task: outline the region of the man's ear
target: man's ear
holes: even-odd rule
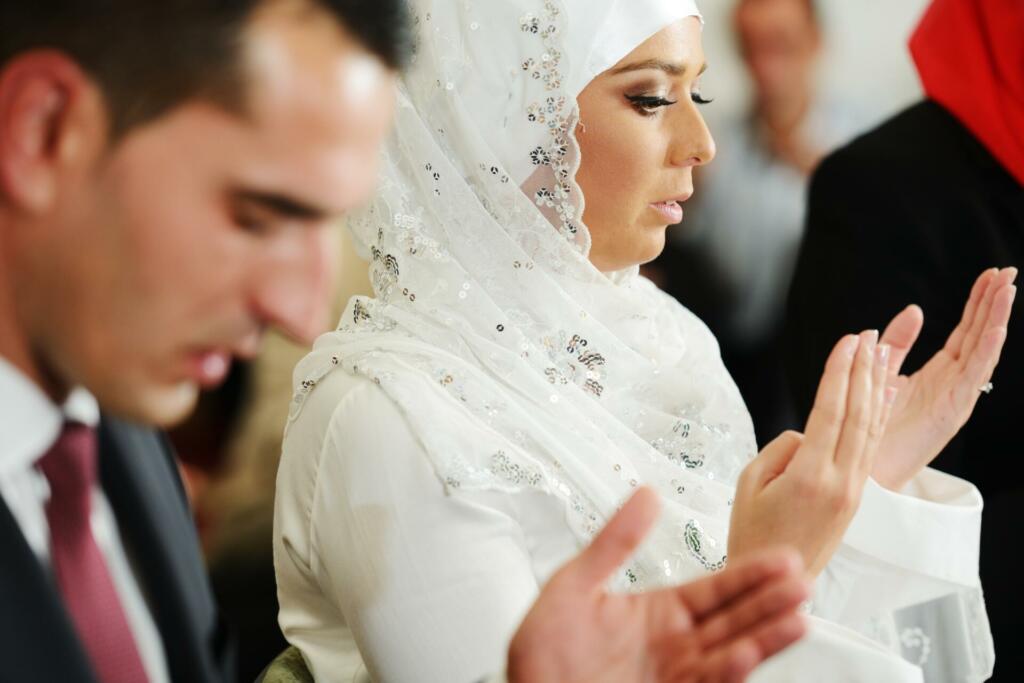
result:
[[[94,82],[65,54],[52,50],[36,50],[17,56],[0,70],[0,200],[16,210],[34,213],[46,212],[57,198],[61,178],[90,160],[106,142],[106,117],[99,91]]]

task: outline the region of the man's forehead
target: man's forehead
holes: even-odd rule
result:
[[[333,16],[320,11],[312,14],[257,17],[247,33],[245,52],[245,68],[247,72],[247,109],[256,124],[271,129],[269,133],[287,133],[289,129],[333,138],[350,137],[361,139],[386,127],[389,122],[380,119],[389,117],[395,76],[382,62],[345,31]]]
[[[310,12],[284,11],[296,3],[282,1],[283,9],[256,17],[247,32],[246,67],[249,73],[248,110],[266,162],[265,175],[276,176],[272,186],[301,188],[306,196],[335,211],[348,208],[372,186],[374,162],[379,146],[391,123],[395,74],[344,30],[333,17],[322,11]]]
[[[390,77],[391,72],[378,57],[369,51],[347,31],[335,16],[322,9],[308,7],[309,3],[296,0],[281,0],[268,4],[267,9],[256,14],[245,31],[244,56],[245,68],[256,98],[265,97],[274,102],[283,96],[292,99],[305,97],[310,100],[319,95],[327,101],[346,95],[368,95],[370,89]]]

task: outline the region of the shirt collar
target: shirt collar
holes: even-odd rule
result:
[[[98,424],[100,416],[99,407],[94,397],[83,388],[75,388],[61,407],[53,403],[38,386],[5,359],[0,356],[0,475],[16,470],[29,467],[49,449],[59,436],[64,420],[73,420],[95,428]]]

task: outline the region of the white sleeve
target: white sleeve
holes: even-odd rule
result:
[[[888,491],[869,479],[860,507],[838,550],[817,581],[810,609],[810,631],[803,640],[762,664],[750,677],[750,683],[817,683],[824,680],[841,680],[895,683],[975,683],[988,679],[994,657],[978,579],[978,555],[982,500],[977,490],[966,482],[931,469],[923,471],[900,493]]]
[[[512,511],[513,497],[467,493],[449,498],[401,413],[376,385],[361,379],[341,400],[328,421],[315,475],[315,489],[310,511],[311,570],[326,600],[335,606],[350,627],[371,675],[377,683],[392,681],[434,681],[472,683],[504,669],[508,643],[538,590],[523,537]],[[330,652],[324,652],[322,667],[316,638],[306,638],[302,647],[319,681],[331,681]]]
[[[867,480],[861,505],[843,539],[843,543],[816,586],[814,601],[817,613],[837,621],[853,616],[862,608],[876,610],[880,607],[896,609],[929,600],[948,590],[947,584],[977,587],[982,499],[976,488],[968,482],[932,469],[924,469],[900,494],[883,488],[871,479]],[[934,580],[921,582],[921,577]]]
[[[978,572],[982,498],[976,487],[965,481],[932,469],[925,469],[899,493],[887,490],[869,478],[860,507],[835,555],[816,582],[813,600],[813,615],[848,627],[889,645],[892,651],[923,667],[926,681],[974,681],[990,673],[994,657]]]

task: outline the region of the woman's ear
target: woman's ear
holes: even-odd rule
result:
[[[88,161],[87,157],[105,144],[106,120],[98,90],[95,85],[71,59],[61,52],[50,50],[25,52],[11,60],[0,73],[0,201],[18,211],[42,213],[52,207],[59,193],[60,182],[67,172]]]

